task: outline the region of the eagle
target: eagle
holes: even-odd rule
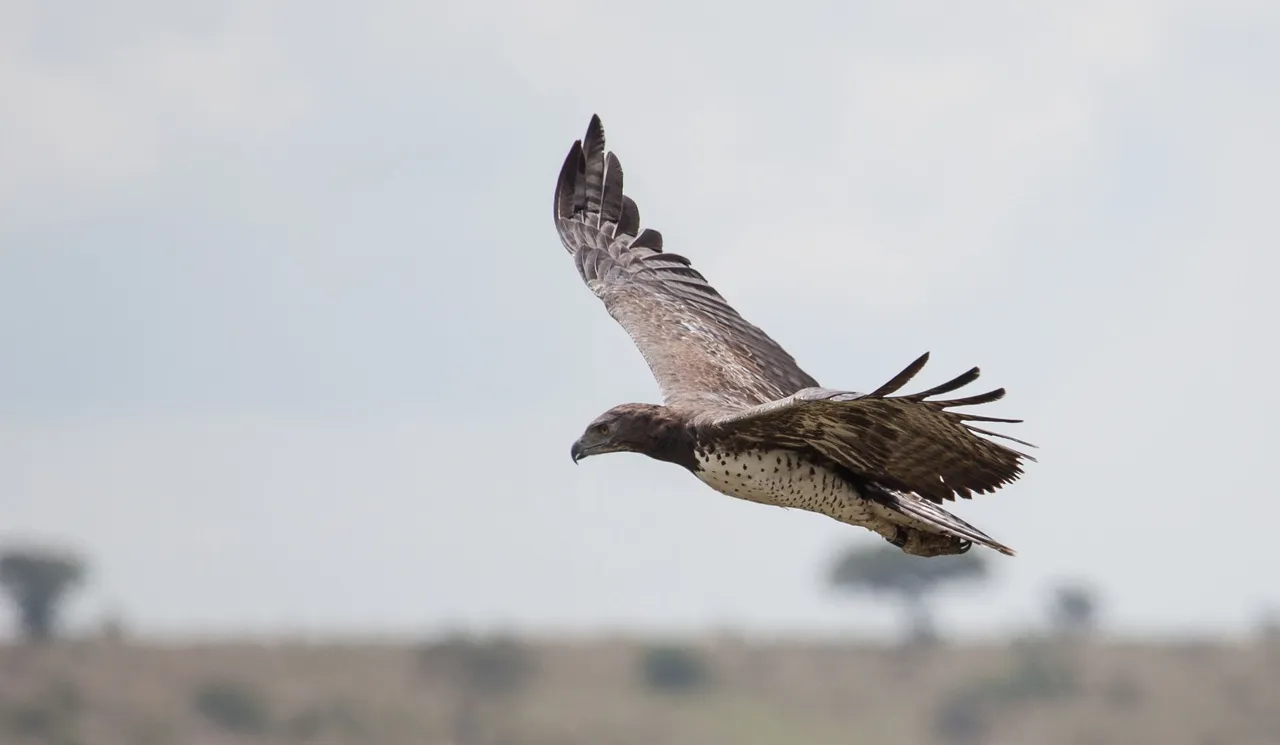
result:
[[[976,543],[1012,557],[1014,551],[943,508],[947,501],[991,492],[1020,478],[1029,455],[988,438],[995,437],[1032,448],[1030,443],[974,426],[979,423],[1022,421],[954,411],[960,407],[984,404],[1003,398],[1004,388],[970,396],[940,399],[979,378],[977,367],[933,388],[906,395],[894,395],[928,363],[927,352],[869,394],[824,388],[766,333],[743,318],[684,256],[664,251],[661,233],[641,226],[637,203],[623,191],[623,170],[614,152],[606,153],[604,129],[598,114],[592,116],[584,138],[573,143],[560,171],[554,193],[554,219],[558,235],[584,282],[634,341],[659,386],[664,404],[623,403],[594,418],[570,448],[573,462],[604,453],[633,452],[685,468],[706,485],[725,495],[766,505],[805,510],[872,531],[907,554],[929,557],[965,553]]]

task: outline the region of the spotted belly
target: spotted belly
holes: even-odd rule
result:
[[[830,470],[812,463],[790,451],[748,451],[730,454],[713,451],[695,450],[695,458],[699,467],[695,473],[700,480],[717,491],[732,497],[769,505],[807,510],[827,515],[843,522],[863,525],[876,520],[869,504],[859,495],[854,487]]]
[[[713,489],[726,495],[763,504],[804,510],[825,515],[841,522],[866,528],[898,546],[906,553],[928,556],[962,553],[971,545],[964,535],[945,528],[945,523],[927,524],[883,503],[865,499],[855,487],[830,470],[806,460],[789,451],[752,451],[730,454],[695,449],[698,478]],[[972,530],[977,530],[938,508],[938,512]]]

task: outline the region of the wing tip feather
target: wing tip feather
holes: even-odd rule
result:
[[[571,217],[573,210],[573,199],[579,166],[583,153],[581,140],[575,140],[571,146],[563,162],[557,181],[554,198],[553,215],[556,221]]]
[[[639,235],[631,244],[631,248],[647,248],[659,253],[663,253],[663,238],[660,232],[651,228],[646,228],[641,231]]]
[[[589,143],[598,144],[603,148],[605,137],[604,129],[601,118],[597,113],[593,112],[589,122],[585,137],[585,141]]]
[[[634,201],[624,194],[624,170],[617,155],[607,151],[604,127],[598,114],[593,113],[583,138],[575,140],[564,160],[556,185],[553,210],[553,217],[563,237],[565,232],[560,222],[572,220],[606,232],[610,239],[621,235],[634,236],[639,227],[639,211]]]
[[[867,396],[874,398],[882,398],[890,395],[898,390],[916,376],[923,368],[928,361],[931,353],[926,351],[895,376]]]

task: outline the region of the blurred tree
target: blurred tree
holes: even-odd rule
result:
[[[925,558],[905,554],[895,546],[854,547],[838,557],[829,574],[829,583],[835,589],[843,591],[867,591],[897,595],[904,604],[908,615],[911,643],[932,642],[937,636],[932,614],[925,599],[939,586],[963,580],[982,580],[988,577],[988,567],[981,554],[968,553],[951,556]]]
[[[49,549],[30,548],[8,550],[0,554],[0,584],[15,605],[23,635],[30,640],[46,640],[54,635],[61,605],[68,591],[82,581],[86,572],[83,562],[77,557]]]
[[[1098,603],[1095,592],[1083,583],[1074,582],[1061,585],[1055,589],[1050,611],[1053,625],[1061,636],[1083,637],[1094,630],[1097,621]]]
[[[500,637],[488,640],[474,639],[461,635],[452,635],[440,641],[425,645],[420,649],[419,660],[423,673],[430,677],[441,676],[452,684],[455,696],[452,717],[453,741],[459,743],[474,743],[485,740],[481,722],[492,725],[493,717],[484,715],[483,710],[520,693],[537,673],[536,661],[530,650],[517,640]]]

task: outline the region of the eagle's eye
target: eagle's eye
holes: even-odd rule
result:
[[[593,429],[595,434],[599,436],[607,436],[609,433],[611,428],[608,423],[602,423],[594,426]]]

